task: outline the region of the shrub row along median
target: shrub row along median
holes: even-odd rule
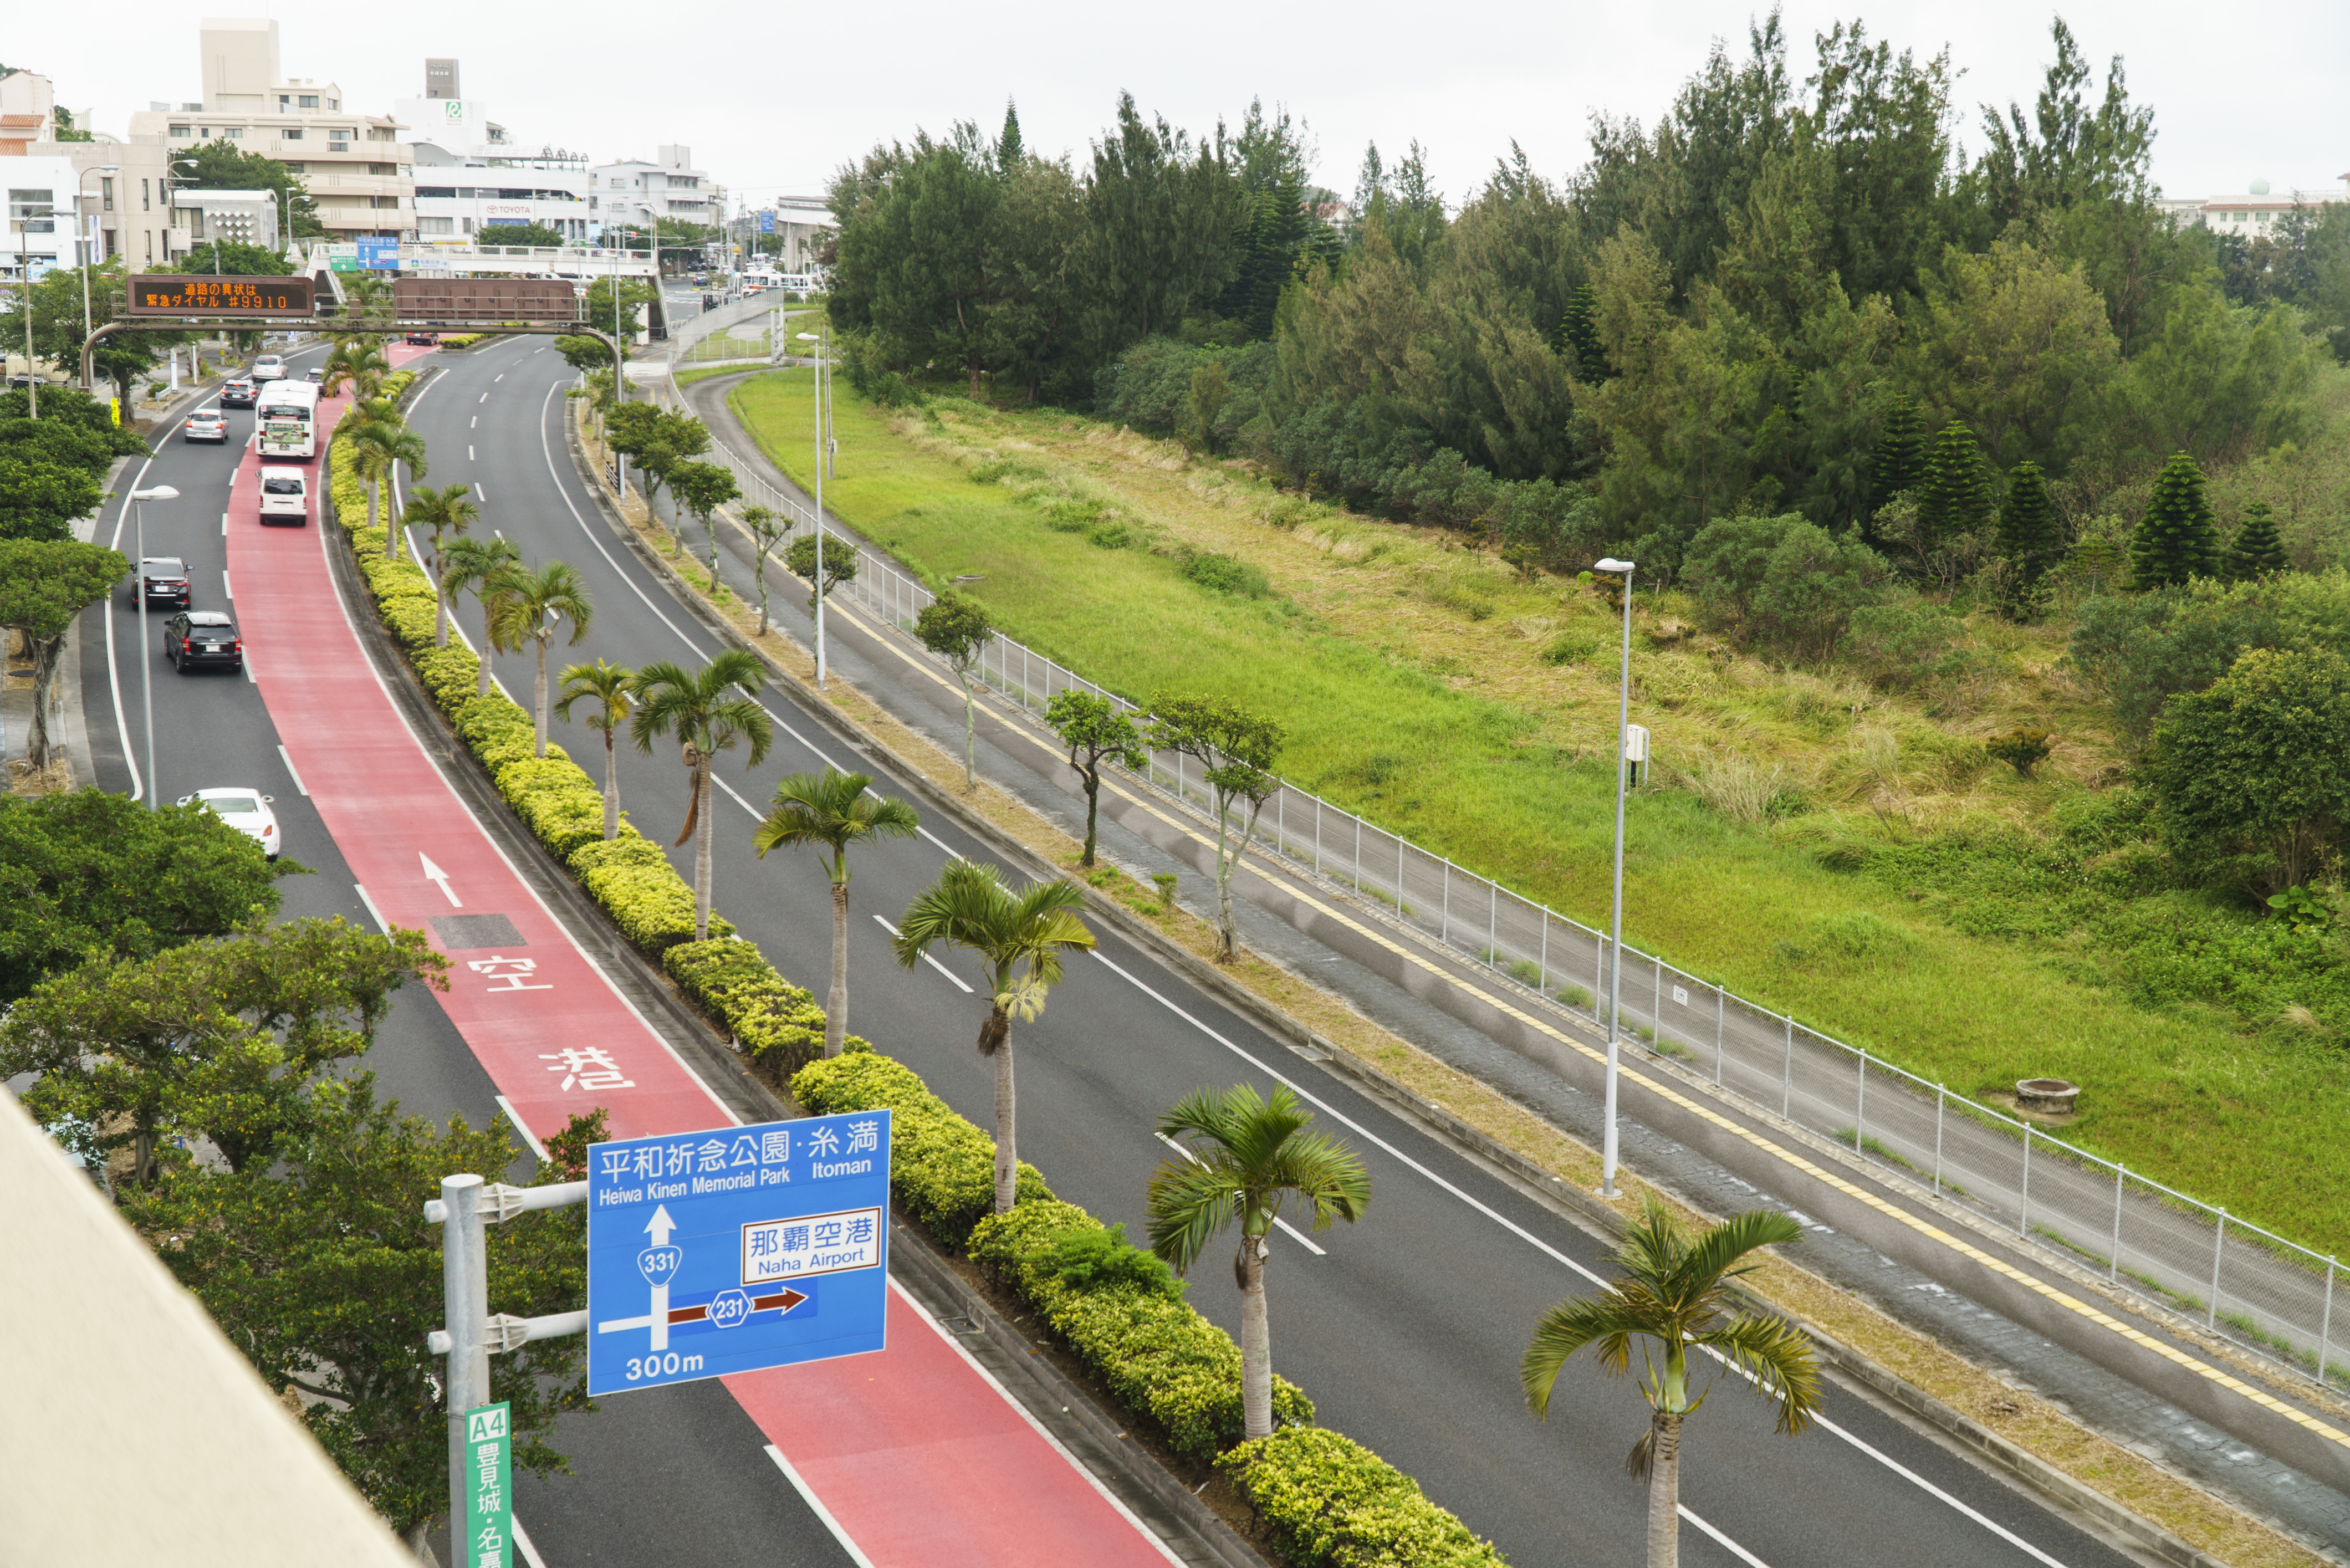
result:
[[[537,758],[532,715],[496,690],[477,694],[478,659],[465,647],[434,645],[438,602],[428,575],[406,556],[385,558],[386,528],[365,525],[366,491],[348,443],[335,442],[328,458],[332,503],[381,616],[432,698],[518,816],[643,953],[659,960],[683,993],[730,1031],[740,1052],[788,1082],[800,1105],[815,1115],[889,1106],[893,1113],[892,1192],[910,1218],[944,1246],[966,1252],[1041,1314],[1131,1415],[1158,1428],[1179,1456],[1226,1469],[1251,1502],[1286,1562],[1305,1568],[1488,1568],[1503,1560],[1453,1515],[1430,1502],[1411,1479],[1342,1436],[1312,1427],[1313,1403],[1286,1379],[1274,1379],[1275,1434],[1243,1444],[1240,1355],[1231,1337],[1190,1306],[1166,1270],[1081,1209],[1056,1199],[1037,1170],[1023,1162],[1014,1212],[993,1216],[994,1140],[937,1098],[916,1074],[852,1035],[842,1057],[821,1059],[825,1013],[807,990],[793,984],[713,914],[711,940],[693,940],[693,892],[656,846],[623,820],[616,839],[602,839],[602,794],[594,779],[553,743]],[[397,398],[413,378],[404,371],[387,379],[386,395]]]

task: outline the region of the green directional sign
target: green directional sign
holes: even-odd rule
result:
[[[456,1553],[459,1568],[513,1568],[509,1404],[500,1403],[475,1407],[466,1413],[464,1528]]]

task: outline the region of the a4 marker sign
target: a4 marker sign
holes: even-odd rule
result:
[[[887,1109],[598,1144],[588,1151],[588,1387],[594,1396],[883,1349],[885,1344],[890,1114]]]

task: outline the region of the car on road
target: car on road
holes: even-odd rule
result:
[[[428,330],[416,329],[409,331],[404,335],[403,341],[406,345],[431,347],[437,345],[437,335]]]
[[[217,409],[201,409],[191,413],[183,422],[183,441],[191,442],[208,442],[224,444],[228,438],[228,424],[224,413]]]
[[[237,378],[225,382],[221,390],[219,401],[224,408],[250,408],[254,406],[258,395],[258,387],[250,378]]]
[[[322,366],[315,366],[308,369],[306,375],[306,379],[312,383],[323,383],[326,377],[326,369]]]
[[[283,358],[274,353],[258,356],[248,372],[248,379],[255,382],[282,379],[286,373],[287,368]]]
[[[191,669],[218,664],[241,672],[244,667],[241,636],[232,616],[222,611],[182,611],[166,623],[164,643],[166,655],[179,672],[184,674]]]
[[[280,827],[271,807],[275,798],[245,786],[203,788],[175,802],[180,806],[197,805],[213,813],[227,825],[257,839],[268,861],[275,862],[280,855]]]
[[[262,479],[258,515],[261,523],[289,522],[297,526],[308,523],[308,511],[306,476],[301,473],[272,470],[265,471]]]
[[[139,564],[137,583],[133,590],[134,602],[150,607],[160,605],[181,609],[191,608],[191,584],[184,560],[175,557],[145,557]]]

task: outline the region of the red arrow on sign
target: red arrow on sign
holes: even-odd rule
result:
[[[787,1287],[777,1293],[752,1297],[752,1311],[775,1310],[785,1314],[810,1298],[806,1294]],[[707,1319],[709,1308],[706,1304],[672,1308],[668,1312],[668,1321],[672,1324]]]

